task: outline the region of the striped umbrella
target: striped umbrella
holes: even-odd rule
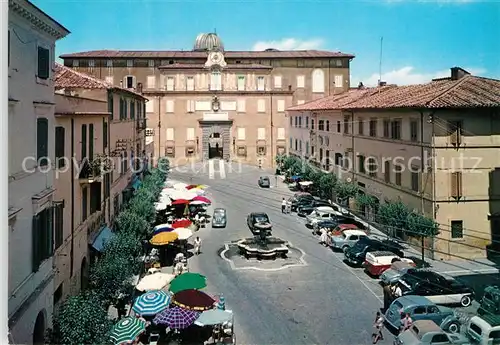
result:
[[[132,309],[136,314],[144,316],[148,316],[155,315],[168,307],[171,298],[170,295],[165,292],[160,290],[161,291],[152,291],[144,294],[138,297],[135,301],[133,305]]]
[[[152,322],[158,325],[163,325],[167,326],[172,329],[184,329],[190,326],[197,320],[200,315],[200,312],[177,307],[166,309],[155,317]]]
[[[146,322],[138,318],[130,317],[130,316],[124,318],[114,325],[112,329],[110,334],[110,338],[114,345],[117,345],[130,343],[136,340],[138,336],[145,332],[146,328]]]
[[[225,299],[223,295],[221,294],[218,301],[217,305],[217,309],[221,310],[225,310]]]
[[[155,226],[153,229],[153,235],[155,235],[162,232],[169,232],[174,230],[171,226],[170,224],[162,224]]]

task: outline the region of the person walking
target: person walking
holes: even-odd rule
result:
[[[194,246],[195,254],[198,255],[201,253],[201,243],[202,245],[201,239],[197,236],[194,241]]]
[[[284,197],[283,196],[282,201],[281,207],[282,213],[284,213],[286,212],[287,203]]]
[[[372,335],[372,342],[373,344],[377,344],[379,340],[383,340],[384,339],[383,335],[382,330],[384,326],[384,319],[380,312],[381,311],[377,311],[374,323],[374,327]]]

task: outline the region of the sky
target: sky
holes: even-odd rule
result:
[[[429,82],[432,78],[449,76],[451,67],[459,66],[476,75],[500,79],[500,2],[496,0],[438,0],[434,1],[412,0],[367,0],[363,1],[289,0],[218,1],[188,0],[123,1],[115,0],[32,0],[35,4],[71,31],[70,35],[56,43],[56,54],[102,49],[131,50],[191,50],[198,33],[216,31],[223,41],[226,50],[259,50],[274,48],[282,50],[313,49],[347,52],[356,55],[351,64],[351,84],[375,85],[379,78],[380,64],[384,82],[401,85]]]

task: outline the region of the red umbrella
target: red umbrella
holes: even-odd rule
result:
[[[187,188],[185,189],[189,190],[197,187],[197,185],[189,185],[185,187]]]
[[[191,201],[184,199],[176,199],[178,200],[174,200],[171,204],[172,205],[184,205],[189,203]]]
[[[210,296],[203,292],[198,290],[191,289],[189,290],[184,290],[174,294],[173,299],[173,304],[186,309],[200,311],[208,310],[214,307],[215,300]]]
[[[191,225],[193,223],[189,220],[187,219],[184,219],[176,221],[170,226],[175,229],[178,228],[185,228]]]
[[[193,201],[199,201],[209,204],[211,204],[211,201],[207,198],[203,196],[197,196],[193,198]]]

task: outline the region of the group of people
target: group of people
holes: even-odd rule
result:
[[[372,339],[372,344],[377,344],[379,340],[384,340],[383,334],[384,322],[384,317],[380,311],[377,311],[376,314],[373,326]],[[402,318],[401,322],[401,326],[399,330],[400,333],[405,331],[409,329],[412,325],[413,321],[409,313],[406,313],[404,317]]]
[[[291,208],[292,204],[290,200],[287,201],[284,197],[282,200],[281,207],[282,213],[289,214],[291,213]]]

